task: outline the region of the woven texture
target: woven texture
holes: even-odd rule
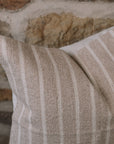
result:
[[[11,87],[13,92],[17,97],[17,103],[13,115],[12,120],[12,124],[10,140],[10,144],[114,144],[114,117],[113,113],[114,99],[114,88],[113,90],[114,76],[113,74],[114,70],[114,30],[112,29],[104,32],[100,33],[100,38],[97,34],[98,40],[94,39],[95,38],[90,39],[88,47],[82,46],[82,43],[71,46],[72,51],[68,50],[70,46],[66,48],[67,54],[59,49],[37,48],[39,47],[30,46],[8,38],[0,36],[0,62],[5,70]],[[82,48],[78,49],[81,44]],[[97,41],[100,39],[102,41]]]

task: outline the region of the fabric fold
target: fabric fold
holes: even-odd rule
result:
[[[114,27],[112,27],[88,38],[72,45],[70,46],[65,47],[61,48],[63,50],[73,58],[80,66],[86,74],[87,75],[89,79],[97,89],[104,97],[104,98],[107,102],[113,115],[114,115]]]
[[[16,103],[12,118],[12,124],[10,138],[10,144],[61,144],[94,144],[92,143],[99,144],[113,144],[114,140],[114,114],[114,91],[113,87],[114,77],[113,73],[114,69],[114,48],[113,50],[114,42],[114,27],[98,34],[73,45],[64,48],[67,54],[60,49],[50,48],[42,48],[37,46],[33,46],[4,37],[0,37],[0,61],[7,75],[10,85],[15,96],[16,96]]]

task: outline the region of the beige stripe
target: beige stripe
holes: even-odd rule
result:
[[[41,107],[42,121],[43,135],[43,144],[47,144],[47,132],[46,119],[46,115],[45,110],[46,112],[45,107],[45,101],[44,90],[43,75],[43,71],[40,63],[40,59],[38,53],[35,48],[35,47],[32,46],[32,50],[37,64],[37,67],[39,75],[39,80],[40,78],[39,82],[40,84],[39,85],[40,89],[40,93]]]
[[[13,100],[13,111],[14,113],[17,103],[17,97],[14,93],[12,94]]]
[[[95,41],[91,42],[90,46],[92,50],[97,56],[101,62],[103,66],[104,66],[110,77],[113,82],[114,78],[113,75],[114,67],[114,63],[113,59],[114,57],[111,58],[107,51],[109,50],[106,49],[105,51],[105,49],[102,44],[101,44],[99,40],[96,39]],[[97,68],[97,64],[99,68],[99,65],[96,63],[96,66]],[[94,62],[95,61],[96,62],[94,59],[94,58],[92,58]],[[102,74],[101,66],[100,68],[100,69]],[[110,50],[109,53],[111,53]],[[100,79],[102,78],[100,77],[99,77]],[[102,79],[107,79],[105,78],[104,78]],[[96,69],[95,70],[96,72]]]
[[[18,42],[19,54],[20,65],[21,77],[23,84],[24,92],[27,106],[30,107],[29,103],[28,94],[26,80],[25,75],[25,71],[24,60],[24,56],[21,44]]]
[[[25,110],[25,108],[24,103],[22,109],[22,110],[18,119],[18,138],[17,143],[20,144],[21,144],[21,121],[23,114]]]
[[[8,66],[10,73],[12,77],[14,88],[16,92],[17,95],[17,88],[15,79],[13,75],[12,69],[10,65],[8,60],[6,46],[6,42],[4,38],[2,38],[2,40],[1,47],[3,56],[7,61]],[[16,108],[16,104],[17,104],[16,102],[15,106]],[[13,101],[14,103],[14,98]],[[13,144],[13,143],[12,142],[12,144]]]
[[[77,133],[76,138],[76,142],[77,144],[80,143],[80,117],[79,113],[80,115],[80,110],[79,97],[77,83],[75,73],[73,68],[70,62],[64,53],[63,56],[65,59],[69,67],[70,72],[73,83],[73,87],[75,96],[76,108],[76,135]]]
[[[12,69],[9,63],[7,56],[6,43],[6,41],[3,37],[2,40],[2,45],[1,43],[2,48],[0,49],[2,49],[3,57],[6,59],[10,73],[12,78],[14,87],[16,94],[18,93],[17,90],[16,82],[14,77],[13,74]],[[16,99],[13,99],[13,103],[15,100]],[[16,105],[15,106],[16,108]]]
[[[114,56],[114,48],[113,50],[114,42],[114,37],[110,34],[112,33],[107,32],[107,34],[100,36],[100,37],[108,48],[108,49],[113,56]]]
[[[32,115],[32,111],[30,109],[29,116],[29,137],[30,135],[29,140],[29,144],[32,144],[32,121],[31,123]]]
[[[114,57],[110,52],[107,47],[101,39],[99,39],[101,38],[97,39],[106,51],[112,60],[113,61],[114,61]]]
[[[106,143],[104,144],[109,144],[110,140],[110,135],[111,127],[110,127],[112,116],[110,110],[108,110],[108,118],[107,116],[108,120],[107,125],[107,130]]]
[[[109,83],[110,87],[111,87],[112,91],[114,91],[113,86],[114,88],[114,85],[108,73],[103,65],[100,60],[92,50],[88,45],[86,46],[89,51],[99,65],[104,73],[104,74],[106,78]]]
[[[95,144],[96,142],[96,109],[95,100],[94,93],[94,89],[91,83],[90,84],[90,93],[91,99],[92,113],[92,144]]]
[[[110,30],[109,33],[110,33],[113,38],[114,36],[114,31]]]
[[[25,97],[29,112],[28,118],[29,120],[29,137],[28,135],[29,140],[29,144],[32,144],[31,138],[32,140],[31,136],[32,138],[31,127],[32,127],[31,124],[32,126],[31,121],[31,114],[32,114],[29,103],[28,93],[26,80],[25,75],[25,69],[24,60],[24,56],[22,48],[20,43],[18,41],[19,55],[20,65],[21,77],[23,85],[24,91],[24,93]]]
[[[56,65],[56,63],[53,57],[48,48],[44,49],[46,50],[49,57],[54,67],[54,69],[56,76],[57,89],[58,93],[58,102],[59,116],[59,121],[60,133],[61,137],[60,142],[62,144],[64,144],[64,139],[63,135],[64,137],[63,126],[63,115],[62,102],[61,97],[62,99],[61,90],[61,84],[60,80],[59,71]]]
[[[85,64],[79,62],[82,61],[82,57],[81,59],[78,55],[78,50],[77,53],[76,53],[73,55],[77,62],[79,63],[81,67],[84,71],[88,77],[89,80],[93,83],[94,83],[94,85],[97,89],[98,91],[99,89],[99,88],[96,82],[96,81],[91,73],[90,71],[89,73],[89,71]]]

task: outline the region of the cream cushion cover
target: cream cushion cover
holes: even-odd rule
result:
[[[6,37],[0,36],[0,62],[5,70],[11,87],[13,92],[16,97],[16,103],[12,119],[12,125],[10,139],[10,144],[113,144],[114,140],[114,74],[113,76],[114,68],[114,27],[98,34],[97,36],[90,38],[89,43],[87,39],[86,47],[83,43],[74,44],[72,49],[72,45],[63,50],[67,51],[67,53],[62,50],[53,48],[40,48],[35,46],[31,46],[14,40]]]

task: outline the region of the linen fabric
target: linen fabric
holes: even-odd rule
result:
[[[63,50],[69,54],[75,61],[79,63],[80,67],[82,67],[82,68],[88,77],[97,89],[98,90],[104,95],[104,97],[109,105],[111,111],[114,115],[114,27],[112,27],[97,34],[83,40],[70,46],[61,48]]]
[[[11,87],[13,92],[16,97],[16,104],[13,115],[12,120],[12,125],[10,139],[10,144],[114,144],[114,119],[113,110],[114,100],[113,102],[114,94],[113,83],[114,77],[113,73],[114,69],[113,57],[114,53],[114,35],[114,29],[111,29],[104,32],[100,33],[100,42],[93,38],[90,43],[88,47],[82,46],[82,49],[76,49],[79,47],[75,45],[73,50],[71,45],[71,51],[64,52],[63,50],[51,48],[40,48],[35,46],[31,46],[14,40],[12,39],[0,36],[0,62],[5,70]],[[94,58],[98,57],[97,60]],[[98,37],[99,40],[99,34]]]

